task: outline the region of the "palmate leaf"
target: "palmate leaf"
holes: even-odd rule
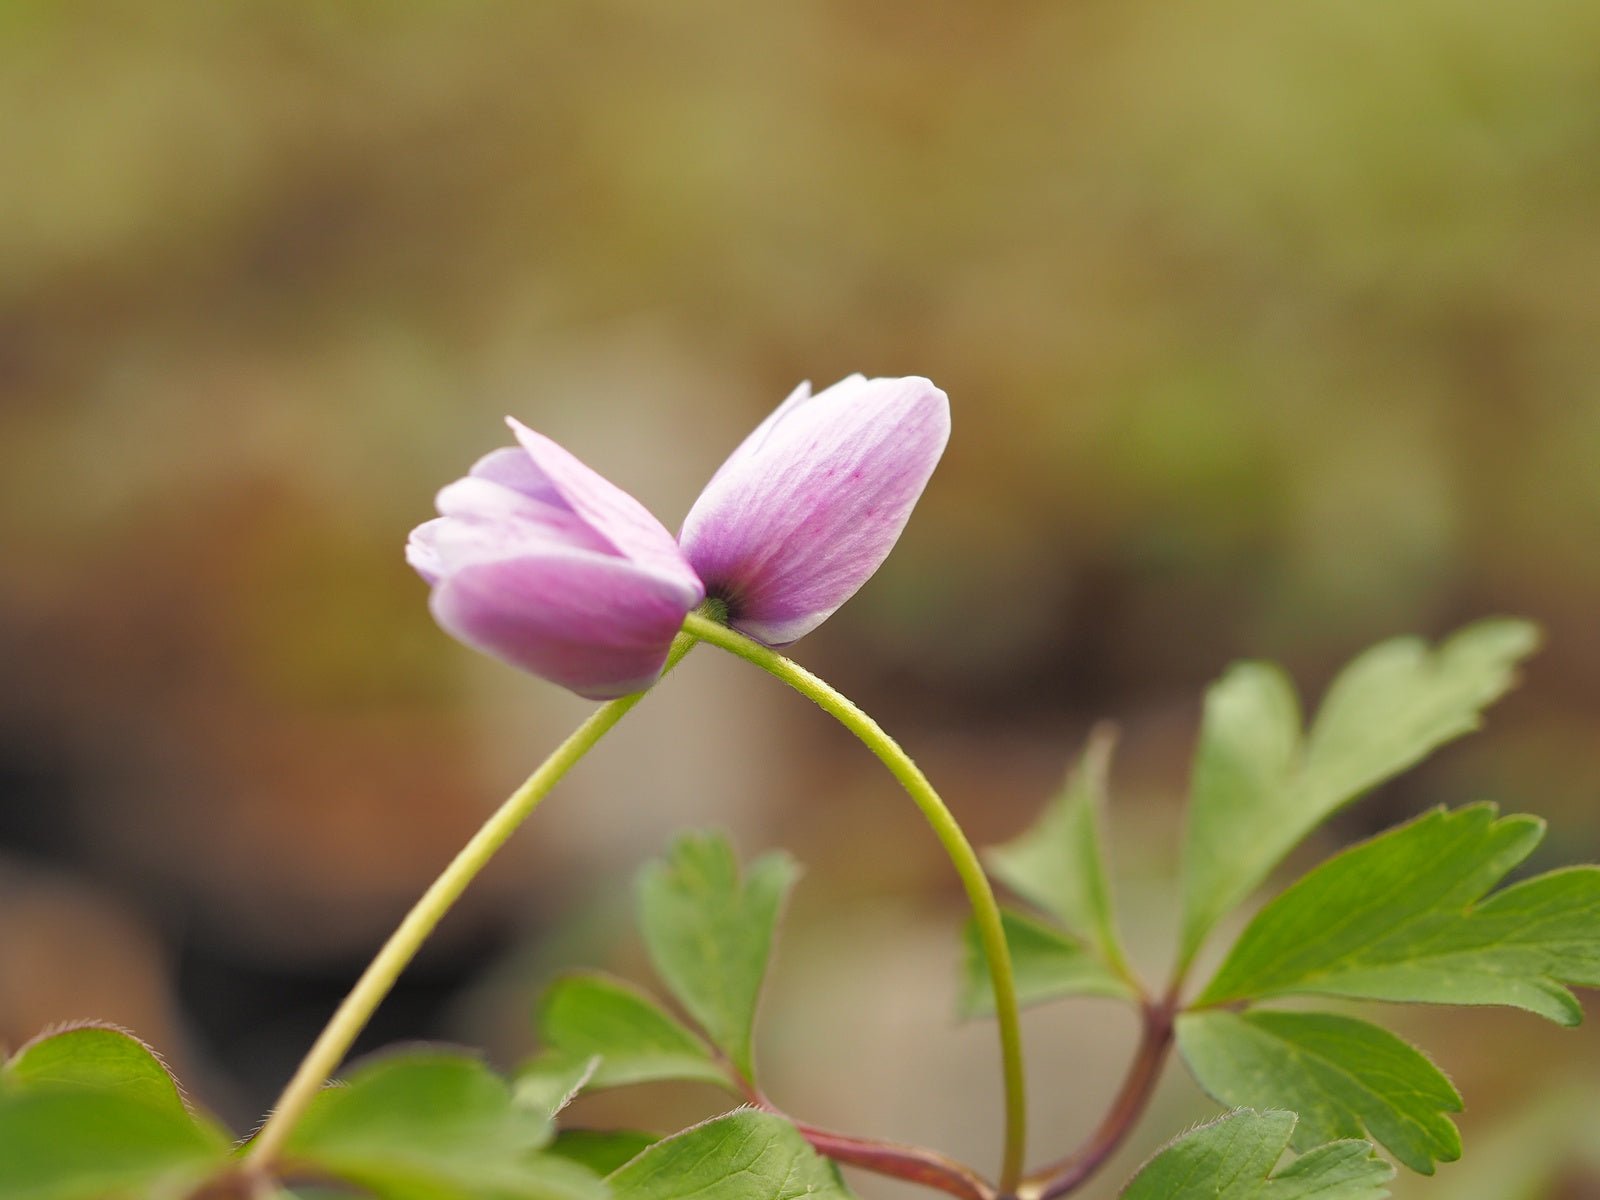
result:
[[[1553,871],[1479,898],[1532,851],[1543,835],[1543,822],[1525,815],[1496,819],[1494,805],[1479,804],[1452,811],[1436,810],[1341,853],[1307,875],[1263,909],[1250,924],[1196,1004],[1206,1006],[1289,994],[1314,994],[1408,1002],[1522,1007],[1566,1026],[1581,1021],[1582,1007],[1565,985],[1600,986],[1600,867],[1579,867]]]
[[[754,862],[743,879],[732,847],[723,836],[702,834],[679,837],[664,860],[647,865],[638,880],[639,922],[654,966],[680,1003],[747,1079],[753,1077],[752,1035],[755,1013],[782,905],[798,871],[792,859],[782,853],[770,854]]]
[[[815,1200],[852,1200],[835,1166],[817,1154],[789,1122],[769,1113],[746,1109],[718,1117],[655,1143],[606,1178],[616,1200],[797,1200],[803,1196]]]
[[[1069,995],[1084,995],[1136,999],[1136,994],[1128,980],[1114,973],[1086,944],[1029,916],[1010,910],[1002,910],[1002,923],[1010,953],[1019,1004],[1026,1006]],[[994,996],[987,961],[975,923],[969,920],[964,931],[963,979],[957,1007],[962,1018],[994,1013]]]
[[[1292,1110],[1300,1116],[1291,1141],[1300,1151],[1337,1139],[1371,1137],[1412,1170],[1431,1175],[1437,1161],[1453,1161],[1462,1153],[1459,1133],[1446,1113],[1461,1111],[1461,1099],[1453,1086],[1424,1055],[1394,1035],[1367,1022],[1343,1016],[1316,1013],[1215,1011],[1183,1015],[1177,1022],[1178,1047],[1195,1078],[1210,1096],[1223,1103]]]
[[[732,1089],[725,1069],[717,1063],[712,1047],[667,1012],[648,994],[621,980],[596,972],[581,972],[560,978],[546,990],[536,1014],[536,1029],[545,1050],[525,1075],[565,1071],[573,1064],[594,1061],[594,1067],[582,1081],[582,1086],[600,1088],[664,1080],[694,1080]]]
[[[1296,1121],[1295,1113],[1279,1111],[1260,1111],[1236,1110],[1175,1140],[1146,1164],[1122,1194],[1124,1200],[1379,1200],[1389,1194],[1384,1184],[1394,1176],[1393,1168],[1373,1156],[1371,1145],[1362,1141],[1340,1141],[1317,1147],[1278,1170],[1273,1170],[1290,1141]]]
[[[605,1200],[606,1190],[597,1175],[566,1158],[539,1152],[552,1135],[546,1116],[515,1104],[507,1083],[474,1058],[435,1051],[419,1051],[380,1060],[357,1071],[345,1086],[332,1086],[321,1092],[293,1132],[284,1153],[286,1160],[358,1186],[380,1200]]]
[[[1536,646],[1537,631],[1527,622],[1495,618],[1467,627],[1433,650],[1415,638],[1385,641],[1357,658],[1334,681],[1309,732],[1302,737],[1298,703],[1292,686],[1279,669],[1259,662],[1233,666],[1208,692],[1194,772],[1185,859],[1181,961],[1188,963],[1215,922],[1259,885],[1281,858],[1325,818],[1363,792],[1420,761],[1435,748],[1478,727],[1481,711],[1511,687],[1516,664]]]
[[[1114,738],[1109,728],[1096,729],[1076,769],[1033,827],[1011,842],[989,849],[984,856],[994,876],[1026,900],[1057,919],[1068,933],[1088,946],[1105,964],[1119,969],[1125,960],[1114,923],[1099,825],[1106,802],[1106,779]]]

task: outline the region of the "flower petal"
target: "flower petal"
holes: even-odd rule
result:
[[[704,597],[697,580],[690,585],[619,559],[583,553],[556,553],[480,563],[456,570],[436,586],[430,603],[436,620],[450,634],[477,649],[596,700],[610,699],[649,687],[658,676],[673,639],[687,613]]]
[[[563,503],[595,533],[609,542],[620,554],[665,576],[674,576],[698,588],[699,582],[687,564],[675,539],[643,505],[577,459],[558,444],[509,417],[507,421],[539,477],[560,497]]]
[[[808,380],[800,383],[778,407],[759,424],[721,465],[708,484],[708,488],[727,472],[737,469],[740,464],[755,454],[766,441],[772,430],[786,415],[812,398],[811,386]],[[848,378],[859,380],[861,376],[855,375]]]
[[[435,543],[441,527],[447,523],[445,518],[434,518],[414,528],[408,538],[405,553],[407,563],[415,569],[429,585],[434,585],[445,572],[446,568]]]
[[[729,602],[731,624],[771,646],[787,645],[824,621],[873,574],[898,539],[948,440],[950,425],[947,395],[924,378],[871,379],[854,376],[809,397],[797,391],[741,445],[713,478],[686,518],[679,542],[709,593]]]
[[[521,446],[497,448],[480,458],[469,471],[469,475],[506,486],[544,503],[565,506],[558,493],[548,482]]]
[[[475,526],[483,536],[469,539],[472,552],[467,558],[456,555],[442,532],[434,542],[448,569],[486,557],[478,550],[489,549],[488,557],[505,557],[551,544],[566,545],[613,557],[619,554],[611,542],[565,505],[558,493],[550,492],[551,500],[538,499],[528,493],[474,474],[447,485],[438,493],[436,504],[442,517],[453,519],[457,526]],[[503,547],[499,553],[491,552],[494,544]]]

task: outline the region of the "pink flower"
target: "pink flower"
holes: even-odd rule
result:
[[[923,378],[867,380],[857,374],[814,396],[804,383],[731,454],[691,509],[678,542],[638,503],[549,440],[511,420],[520,447],[495,450],[438,495],[439,517],[412,531],[407,560],[433,586],[431,608],[442,628],[467,644],[590,698],[609,699],[648,687],[656,679],[683,620],[708,594],[727,603],[729,624],[772,646],[791,643],[825,620],[873,574],[897,540],[949,437],[946,395]]]
[[[637,502],[550,440],[509,419],[520,446],[493,451],[437,496],[438,517],[412,531],[406,559],[433,586],[431,609],[440,626],[464,643],[593,699],[609,699],[647,688],[656,678],[685,615],[701,602],[705,591],[669,532]]]

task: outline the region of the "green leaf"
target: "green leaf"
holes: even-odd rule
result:
[[[641,873],[638,886],[640,924],[654,967],[684,1007],[746,1078],[753,1077],[752,1033],[755,1013],[781,907],[798,871],[787,854],[770,854],[754,862],[743,881],[732,847],[723,836],[702,834],[680,837],[664,860],[649,864]]]
[[[662,1080],[696,1080],[736,1090],[708,1044],[661,1008],[651,996],[620,980],[598,973],[578,973],[559,979],[545,992],[535,1017],[537,1030],[546,1052],[534,1065],[535,1071],[564,1062],[599,1060],[585,1086],[600,1088]]]
[[[61,1085],[116,1092],[156,1108],[189,1115],[175,1078],[149,1046],[127,1031],[107,1024],[86,1023],[43,1034],[23,1045],[0,1069],[0,1085],[19,1088]]]
[[[228,1161],[229,1142],[217,1132],[193,1121],[181,1106],[143,1099],[137,1086],[127,1093],[91,1090],[78,1085],[42,1084],[0,1095],[0,1196],[14,1200],[179,1200]]]
[[[1394,1176],[1393,1168],[1373,1156],[1371,1145],[1361,1141],[1337,1141],[1311,1150],[1273,1174],[1273,1170],[1289,1142],[1297,1119],[1292,1112],[1239,1109],[1174,1140],[1145,1165],[1122,1194],[1125,1200],[1379,1200],[1389,1194],[1383,1185]]]
[[[1298,1150],[1339,1139],[1371,1137],[1414,1171],[1432,1175],[1436,1162],[1460,1158],[1460,1135],[1446,1113],[1461,1111],[1461,1098],[1445,1076],[1418,1050],[1381,1028],[1355,1018],[1317,1013],[1260,1012],[1245,1014],[1215,1011],[1181,1016],[1177,1022],[1178,1046],[1197,1081],[1212,1097],[1225,1104],[1290,1109],[1300,1116],[1292,1141]]]
[[[25,1044],[0,1069],[0,1194],[11,1200],[71,1200],[122,1195],[179,1196],[225,1162],[231,1140],[220,1130],[190,1113],[170,1072],[146,1045],[125,1030],[90,1022],[47,1033]]]
[[[577,1162],[601,1175],[610,1174],[660,1140],[659,1135],[629,1130],[605,1130],[572,1129],[560,1131],[549,1147],[548,1152]]]
[[[1506,692],[1515,680],[1515,665],[1537,645],[1537,629],[1525,621],[1493,618],[1465,628],[1432,651],[1419,639],[1403,638],[1382,643],[1358,657],[1333,681],[1309,734],[1302,739],[1295,690],[1279,669],[1259,662],[1235,665],[1208,691],[1194,772],[1186,851],[1181,959],[1186,964],[1215,922],[1259,885],[1287,852],[1333,812],[1367,790],[1415,764],[1440,745],[1478,728],[1482,710]]]
[[[551,1134],[543,1115],[515,1106],[507,1084],[474,1058],[422,1050],[387,1059],[359,1069],[346,1086],[329,1087],[319,1095],[291,1136],[285,1155],[296,1163],[320,1169],[388,1200],[604,1200],[605,1190],[597,1177],[567,1159],[537,1152]]]
[[[1542,821],[1525,815],[1495,819],[1495,806],[1480,804],[1452,811],[1439,809],[1337,855],[1299,881],[1256,915],[1197,1003],[1205,1006],[1289,994],[1314,994],[1408,1002],[1521,1007],[1568,1026],[1581,1021],[1582,1007],[1564,984],[1600,987],[1600,867],[1566,868],[1527,880],[1480,900],[1484,893],[1531,852],[1544,833]]]
[[[1126,961],[1114,924],[1099,825],[1106,802],[1106,779],[1115,736],[1107,726],[1095,730],[1076,769],[1032,829],[1010,842],[987,851],[985,857],[995,877],[1024,898],[1058,919],[1072,935],[1091,946],[1096,954],[1115,969]]]
[[[790,1123],[772,1114],[745,1109],[719,1117],[658,1142],[606,1178],[617,1200],[794,1200],[800,1196],[820,1200],[851,1200],[834,1166],[816,1153]]]
[[[1010,910],[1001,910],[1002,923],[1011,957],[1019,1004],[1029,1005],[1068,995],[1086,995],[1136,999],[1132,986],[1081,942],[1029,916]],[[975,922],[969,921],[964,932],[963,982],[958,1004],[962,1018],[994,1013],[994,998],[986,958]]]
[[[556,1053],[542,1056],[519,1071],[513,1082],[512,1101],[518,1108],[536,1114],[551,1123],[577,1096],[591,1080],[600,1063],[599,1055],[586,1058],[566,1057]]]

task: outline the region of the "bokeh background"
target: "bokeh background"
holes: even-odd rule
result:
[[[1027,822],[1099,717],[1122,726],[1112,817],[1119,891],[1140,962],[1159,974],[1169,953],[1180,807],[1203,686],[1238,656],[1278,658],[1312,697],[1341,662],[1374,640],[1507,611],[1542,621],[1548,645],[1484,732],[1342,815],[1300,861],[1430,804],[1489,797],[1551,818],[1541,865],[1600,856],[1600,7],[1589,0],[915,2],[562,0],[537,3],[16,3],[0,7],[0,1041],[73,1017],[117,1019],[163,1048],[207,1105],[247,1128],[395,918],[493,805],[587,707],[458,647],[434,628],[399,549],[439,486],[505,437],[507,411],[559,439],[674,525],[722,457],[800,378],[925,373],[953,397],[952,446],[890,564],[796,654],[864,703],[917,754],[982,843],[1008,838]],[[748,854],[784,845],[806,864],[768,999],[763,1053],[775,1097],[813,1121],[924,1142],[990,1164],[1000,1124],[991,1029],[952,1021],[960,892],[917,816],[857,746],[778,686],[703,649],[569,780],[443,928],[363,1044],[426,1036],[481,1044],[504,1066],[531,1051],[528,1012],[541,980],[563,964],[595,964],[649,978],[631,923],[631,874],[687,824],[728,828]],[[1466,1163],[1402,1185],[1403,1197],[1596,1197],[1600,1041],[1517,1014],[1397,1013],[1466,1093]],[[1092,1000],[1031,1013],[1037,1159],[1062,1151],[1092,1125],[1135,1040],[1129,1015]],[[1090,1194],[1109,1195],[1145,1151],[1212,1108],[1175,1069],[1137,1141]],[[602,1101],[588,1115],[664,1126],[712,1111],[714,1095],[660,1088]]]

